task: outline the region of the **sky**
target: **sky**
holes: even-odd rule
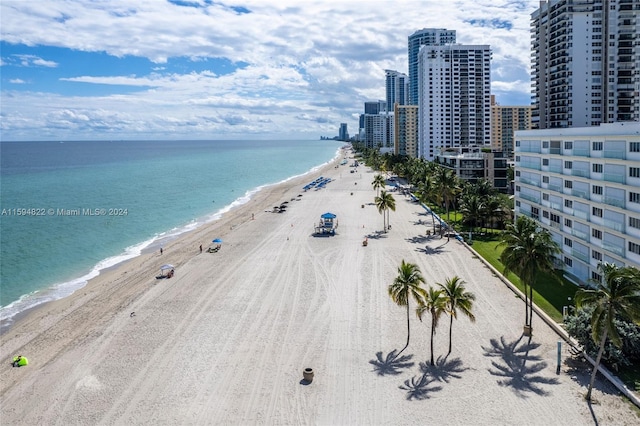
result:
[[[350,135],[357,133],[358,117],[363,111],[364,102],[385,99],[385,69],[408,73],[407,37],[421,28],[443,28],[456,31],[458,44],[490,44],[492,92],[500,105],[530,105],[530,16],[539,6],[539,0],[386,0],[232,0],[0,0],[0,139],[4,141],[37,140],[202,139],[314,139],[337,136],[340,123],[347,123]]]

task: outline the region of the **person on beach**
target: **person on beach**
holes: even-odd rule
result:
[[[163,249],[161,246],[160,251],[161,256],[163,253]]]
[[[204,252],[203,251],[203,248],[201,243],[199,247],[200,253]]]

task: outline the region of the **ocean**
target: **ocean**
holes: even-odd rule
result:
[[[137,256],[169,239],[216,219],[235,206],[245,203],[260,189],[313,171],[336,156],[342,142],[322,140],[235,140],[231,141],[75,141],[53,142],[0,142],[0,321],[7,326],[14,316],[34,306],[70,295],[102,270]]]

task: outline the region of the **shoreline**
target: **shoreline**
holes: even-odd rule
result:
[[[204,215],[191,222],[176,226],[144,241],[125,247],[121,253],[103,259],[93,265],[89,271],[77,277],[64,282],[54,283],[49,286],[28,295],[24,295],[19,299],[10,303],[1,309],[11,309],[13,304],[18,304],[18,311],[5,318],[0,319],[0,337],[9,332],[16,322],[22,318],[50,303],[65,299],[89,285],[91,281],[112,270],[123,268],[130,262],[144,255],[153,253],[190,233],[195,232],[202,228],[222,220],[224,216],[232,214],[252,202],[257,195],[268,188],[286,184],[291,181],[305,177],[324,169],[343,157],[344,146],[337,149],[334,157],[324,163],[313,167],[306,172],[286,178],[278,182],[265,184],[249,189],[241,196],[215,211]],[[77,287],[69,294],[59,296],[60,288],[78,281]],[[20,305],[28,304],[37,293],[44,293],[45,300],[37,302],[26,308],[20,308]],[[110,260],[130,256],[105,267],[100,267],[101,264]],[[137,254],[128,255],[128,251],[142,245]],[[92,275],[89,279],[83,278]],[[21,300],[26,296],[26,301]],[[52,296],[46,296],[49,292]]]

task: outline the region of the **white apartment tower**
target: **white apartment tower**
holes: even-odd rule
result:
[[[581,285],[587,285],[593,280],[601,280],[597,264],[604,262],[625,266],[640,267],[640,123],[611,123],[590,127],[520,131],[516,132],[515,171],[515,214],[530,216],[551,233],[553,239],[563,250],[558,260],[563,266],[566,277]]]
[[[418,105],[419,101],[418,86],[418,56],[421,46],[426,45],[444,45],[456,43],[456,30],[428,28],[424,28],[416,31],[408,37],[408,60],[409,82],[409,89],[408,104],[413,105]]]
[[[491,138],[491,87],[490,69],[491,53],[489,45],[457,45],[431,46],[425,45],[420,48],[418,66],[419,112],[418,124],[419,128],[419,156],[428,160],[433,160],[435,154],[444,148],[475,146],[476,147],[490,146]]]
[[[640,39],[638,35],[640,27],[640,0],[549,0],[540,2],[540,7],[531,15],[532,65],[532,127],[541,129],[596,126],[602,123],[640,121]]]

